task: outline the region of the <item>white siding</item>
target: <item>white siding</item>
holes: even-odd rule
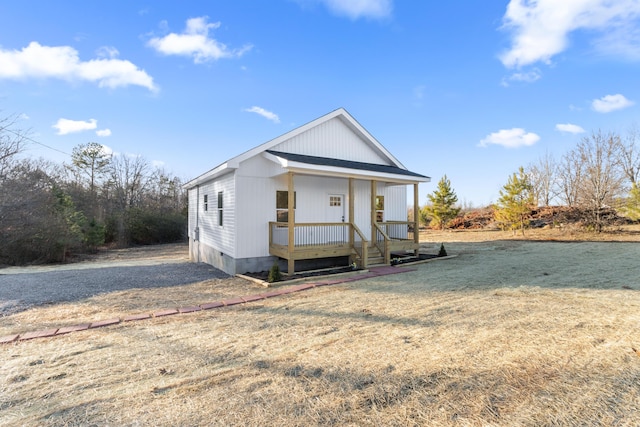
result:
[[[271,150],[300,154],[379,164],[390,164],[388,160],[383,158],[366,142],[357,135],[339,118],[334,118],[275,146]]]
[[[370,208],[371,204],[371,181],[357,180],[354,183],[355,203],[354,207],[355,213],[355,223],[362,232],[367,240],[371,240],[371,212]]]
[[[294,177],[294,186],[296,193],[297,200],[296,215],[296,222],[324,222],[331,221],[328,215],[329,207],[329,195],[344,195],[344,206],[345,222],[349,222],[348,213],[348,180],[339,178],[326,178],[314,176],[304,176],[300,175]],[[277,190],[287,190],[286,181],[282,187]]]
[[[197,208],[198,204],[197,195],[198,189],[199,188],[195,187],[188,190],[188,235],[190,239],[195,239],[195,235],[194,233],[196,225],[196,220],[198,213]]]
[[[235,195],[234,174],[230,173],[217,178],[200,186],[199,188],[198,215],[199,237],[201,242],[219,251],[231,256],[235,256],[235,246],[234,241],[236,224],[235,211],[236,199]],[[223,226],[218,226],[218,218],[217,199],[219,191],[223,191]],[[208,211],[204,210],[203,201],[206,194],[208,197]]]
[[[385,195],[385,221],[407,221],[407,186],[401,185],[391,185],[385,187],[382,193]]]
[[[276,182],[271,176],[283,170],[277,165],[259,155],[241,163],[240,167],[236,173],[236,188],[238,193],[242,197],[238,197],[236,215],[239,226],[237,231],[236,258],[262,257],[269,255],[268,228],[268,222],[276,220],[275,198]],[[286,174],[281,179],[285,181],[286,188]]]

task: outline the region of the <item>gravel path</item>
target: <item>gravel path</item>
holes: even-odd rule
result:
[[[100,262],[86,262],[57,266],[14,268],[0,269],[0,316],[9,315],[26,309],[30,306],[75,301],[110,292],[136,288],[153,288],[177,286],[212,279],[229,277],[227,274],[206,264],[196,264],[187,262],[182,258],[155,260],[151,259],[129,260],[119,260]]]

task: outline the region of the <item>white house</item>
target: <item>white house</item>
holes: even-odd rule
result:
[[[413,185],[414,218],[418,218],[418,183],[431,181],[429,177],[408,170],[343,108],[332,112],[227,161],[185,184],[189,203],[189,252],[191,261],[208,263],[230,274],[268,270],[278,260],[290,274],[312,260],[315,264],[328,259],[348,263],[355,262],[364,267],[374,264],[390,262],[391,252],[418,251],[418,236],[416,223],[407,221],[407,185]]]

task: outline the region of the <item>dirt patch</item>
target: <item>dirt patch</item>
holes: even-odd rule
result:
[[[474,229],[466,230],[462,229],[434,230],[428,229],[420,231],[420,241],[425,245],[441,242],[484,242],[501,240],[548,241],[619,242],[640,242],[640,224],[618,226],[601,233],[589,232],[580,227],[570,225],[561,227],[548,228],[526,229],[524,237],[520,232],[516,233],[494,229]],[[434,246],[431,250],[437,251]]]

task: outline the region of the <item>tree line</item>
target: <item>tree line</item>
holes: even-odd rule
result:
[[[640,132],[633,126],[624,137],[616,133],[598,131],[584,137],[570,150],[558,159],[547,153],[536,161],[512,174],[500,191],[500,197],[494,206],[495,220],[503,229],[520,230],[524,233],[530,214],[535,207],[560,205],[575,208],[583,214],[582,222],[595,232],[602,232],[613,209],[633,220],[640,220],[640,189],[637,182],[640,177]],[[442,229],[458,215],[457,196],[445,174],[434,192],[428,196],[429,203],[421,209],[421,218],[424,223]]]
[[[26,132],[16,128],[17,116],[0,117],[0,264],[12,265],[39,262],[52,262],[63,261],[71,254],[94,252],[101,245],[126,246],[131,245],[175,242],[185,238],[187,223],[187,200],[180,178],[172,176],[162,169],[154,167],[145,157],[110,153],[100,144],[91,142],[74,147],[69,163],[60,164],[22,156],[29,138]]]

